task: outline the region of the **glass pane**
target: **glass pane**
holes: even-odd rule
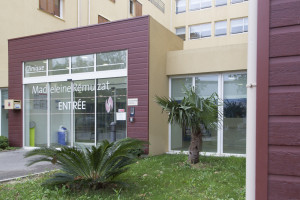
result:
[[[180,27],[182,28],[176,28],[176,35],[180,37],[181,39],[185,40],[185,27]]]
[[[211,23],[207,23],[209,24],[202,24],[201,27],[201,36],[202,38],[206,37],[210,37],[211,35]]]
[[[200,10],[200,0],[190,0],[190,3],[189,8],[191,11],[196,10]]]
[[[47,147],[47,86],[45,82],[41,84],[30,84],[25,86],[24,109],[24,114],[25,120],[24,118],[25,134],[25,146]]]
[[[244,32],[248,32],[248,17],[246,18],[244,18]]]
[[[87,145],[95,145],[95,80],[85,80],[83,81],[74,81],[73,92],[73,102],[74,122],[75,142],[75,146],[82,145],[86,146]]]
[[[210,8],[212,5],[212,0],[201,0],[201,9],[208,8]]]
[[[232,4],[239,3],[243,2],[243,0],[231,0],[231,2]]]
[[[8,137],[8,110],[6,109],[4,109],[4,100],[8,99],[8,90],[6,89],[1,89],[1,100],[2,98],[1,106],[2,104],[1,109],[1,136],[4,136]]]
[[[216,7],[221,6],[227,5],[227,0],[217,0],[215,1]]]
[[[193,25],[195,26],[190,26],[190,39],[196,39],[200,38],[200,32],[201,30],[200,25]]]
[[[242,33],[243,31],[243,19],[235,19],[231,20],[231,32],[232,34],[237,33]]]
[[[182,128],[177,124],[172,124],[171,127],[171,149],[174,150],[188,150],[188,149],[190,142],[190,137],[191,135],[188,128]],[[171,80],[171,98],[172,98],[180,102],[183,98],[185,96],[184,92],[184,88],[188,88],[188,89],[192,87],[192,79],[193,78],[190,77],[186,78],[175,78]]]
[[[186,0],[176,0],[176,13],[180,13],[185,12],[186,8]]]
[[[58,58],[54,59],[49,59],[48,71],[48,75],[52,75],[67,74],[69,73],[69,58]]]
[[[39,61],[25,62],[24,65],[24,77],[33,77],[42,76],[46,76],[46,69],[47,61],[45,60],[41,60]]]
[[[116,122],[116,138],[117,140],[121,139],[126,138],[127,116],[127,105],[126,101],[127,97],[127,78],[125,77],[123,78],[99,79],[97,81],[97,142],[99,142],[106,139],[110,141],[111,135],[111,129],[110,125],[112,122]]]
[[[92,72],[94,71],[94,55],[83,55],[81,56],[73,56],[72,59],[72,73]]]
[[[216,22],[215,25],[215,35],[218,36],[222,35],[226,35],[227,31],[227,21],[218,21],[220,22]]]
[[[218,93],[218,75],[201,75],[203,76],[196,77],[195,80],[195,90],[196,92],[200,97],[207,98],[213,94],[214,93]],[[218,129],[208,128],[203,125],[202,127],[202,131],[203,137],[202,136],[203,142],[202,151],[205,152],[217,152],[218,133]]]
[[[97,62],[96,70],[98,71],[113,70],[122,69],[126,69],[127,58],[127,54],[126,51],[116,51],[114,52],[100,53],[96,55],[96,60],[97,58],[96,64]]]
[[[72,110],[71,103],[72,105],[71,98],[71,82],[58,82],[56,83],[51,83],[50,86],[50,146],[58,147],[65,145],[71,145],[71,108]]]
[[[247,77],[246,73],[235,73],[230,74],[224,74],[224,110],[223,133],[223,152],[225,153],[246,154],[246,85]]]

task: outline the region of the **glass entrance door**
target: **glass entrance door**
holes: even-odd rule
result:
[[[97,80],[97,143],[105,139],[110,140],[111,136],[111,123],[115,122],[116,134],[116,139],[118,140],[126,137],[126,122],[127,116],[126,118],[127,108],[126,104],[127,94],[127,78],[122,78],[100,79]]]
[[[95,80],[85,80],[83,81],[74,81],[73,84],[73,121],[75,145],[95,145]]]

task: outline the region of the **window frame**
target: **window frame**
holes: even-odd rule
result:
[[[172,96],[172,79],[188,78],[192,78],[192,87],[195,88],[196,83],[195,78],[204,75],[217,75],[218,77],[218,97],[223,100],[224,94],[225,76],[229,74],[246,74],[247,77],[247,71],[245,70],[239,70],[237,71],[226,71],[218,73],[207,73],[191,75],[187,74],[188,75],[173,76],[169,77],[169,98],[173,97]],[[218,109],[221,114],[219,117],[220,125],[217,132],[218,136],[217,141],[217,152],[202,152],[199,154],[204,155],[220,155],[244,157],[246,156],[246,152],[245,154],[237,153],[228,153],[224,152],[224,146],[223,144],[224,140],[223,135],[224,137],[223,122],[224,118],[222,117],[224,112],[224,107],[221,101],[218,107],[218,108]],[[168,136],[169,138],[168,143],[169,141],[168,153],[172,154],[176,154],[182,152],[182,150],[172,150],[171,141],[172,143],[172,134],[171,125],[169,122],[168,131]],[[183,152],[187,152],[185,149]],[[245,149],[246,151],[246,147],[245,145]]]
[[[212,33],[212,25],[211,27],[212,23],[210,22],[208,23],[206,23],[194,25],[189,26],[189,40],[196,40],[198,39],[207,38],[211,37]],[[206,25],[210,25],[210,35],[208,36],[202,36],[203,32],[203,27]],[[193,33],[197,34],[195,33],[197,32],[191,32],[191,28],[196,28],[198,25],[199,29],[199,32],[198,32],[200,36],[196,38],[192,38],[191,35]]]
[[[222,20],[220,21],[216,21],[215,23],[214,36],[218,37],[222,36],[226,36],[227,34],[227,20]],[[222,23],[220,22],[225,22],[225,34],[217,34],[217,28],[216,26],[218,23]]]
[[[184,42],[186,39],[186,27],[185,26],[183,27],[179,27],[175,28],[175,31],[176,35],[182,39],[183,39]],[[182,29],[183,30],[184,28],[184,34],[181,34],[177,32],[177,31],[181,32],[178,30]]]
[[[39,0],[39,10],[40,10],[56,17],[63,19],[63,0]],[[58,2],[58,9],[56,9],[56,2]]]
[[[230,20],[230,34],[234,34],[232,35],[236,34],[247,33],[248,31],[248,17],[244,17],[240,18],[235,18]],[[231,22],[235,22],[239,20],[242,20],[242,22],[240,26],[239,27],[243,28],[242,29],[242,31],[238,32],[234,32],[232,31],[233,27],[232,25],[233,23]],[[238,27],[238,26],[234,26],[237,27]]]
[[[186,0],[176,0],[175,5],[175,10],[176,14],[185,13],[186,11]],[[184,6],[178,7],[178,3],[180,3],[180,2],[184,4]],[[184,7],[184,10],[180,11],[182,10],[178,11],[179,9],[179,8],[183,7],[182,8]]]

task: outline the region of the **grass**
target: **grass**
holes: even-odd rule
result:
[[[42,175],[38,177],[15,181],[14,183],[0,184],[0,199],[35,199],[89,199],[103,199],[108,200],[121,199],[130,199],[134,200],[138,199],[167,200],[183,199],[187,200],[191,199],[204,200],[219,200],[223,199],[232,200],[238,200],[245,199],[245,158],[229,157],[209,157],[201,156],[200,161],[197,165],[191,165],[186,162],[188,156],[184,155],[162,155],[158,156],[154,156],[141,159],[131,166],[129,171],[119,177],[119,180],[127,184],[122,184],[116,185],[112,188],[96,191],[80,191],[76,192],[61,188],[49,189],[41,187],[41,182],[52,174]]]

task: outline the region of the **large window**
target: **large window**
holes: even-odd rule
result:
[[[186,32],[186,28],[184,27],[179,27],[181,28],[176,28],[176,35],[182,39],[183,40],[185,40]]]
[[[223,104],[219,105],[219,110],[223,114],[223,118],[219,118],[219,124],[223,124],[223,126],[219,126],[219,129],[213,129],[202,126],[203,140],[202,151],[207,152],[223,154],[223,153],[238,154],[245,154],[246,136],[246,83],[247,75],[243,72],[238,73],[210,74],[190,77],[175,77],[171,79],[171,97],[179,102],[184,98],[184,87],[189,88],[194,87],[197,94],[204,98],[209,97],[212,93],[217,93],[220,99],[223,99]],[[180,128],[177,124],[171,124],[171,150],[183,151],[187,151],[190,143],[191,135],[189,127],[184,127]]]
[[[110,123],[116,122],[116,139],[126,138],[127,102],[127,51],[122,51],[106,52],[97,54],[83,55],[63,58],[59,58],[28,62],[24,63],[24,128],[25,146],[36,146],[40,147],[44,146],[59,147],[67,145],[70,146],[95,145],[103,139],[110,139]]]
[[[231,34],[235,34],[239,33],[248,32],[248,17],[243,18],[233,19],[231,21]]]
[[[211,23],[205,23],[207,24],[203,24],[190,26],[190,39],[197,39],[201,38],[210,37],[211,35]]]
[[[63,18],[63,0],[39,0],[39,8],[44,11],[50,14],[57,16],[61,18]]]
[[[215,36],[222,36],[227,34],[227,21],[225,20],[226,21],[221,21],[215,22]]]
[[[176,14],[185,12],[186,10],[186,0],[176,0]]]

